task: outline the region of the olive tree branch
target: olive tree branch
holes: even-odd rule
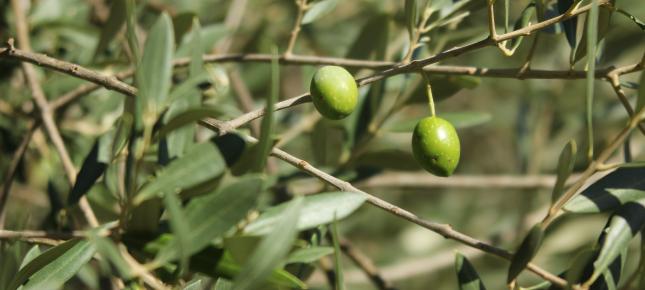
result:
[[[301,29],[301,25],[304,14],[309,7],[306,0],[294,0],[298,8],[297,16],[295,22],[294,26],[291,32],[287,48],[283,55],[288,59],[292,54],[293,49],[295,45],[297,38]]]
[[[75,182],[77,172],[75,168],[56,125],[54,120],[52,111],[49,105],[41,86],[38,82],[34,68],[30,63],[24,62],[21,63],[25,76],[25,78],[30,89],[35,103],[38,108],[43,125],[59,155],[65,171],[68,181],[72,186]],[[23,9],[19,0],[12,0],[11,2],[16,22],[16,27],[18,43],[21,49],[28,52],[31,51],[28,23]],[[85,196],[79,201],[79,205],[86,219],[90,226],[94,227],[98,226],[98,222]],[[10,40],[9,53],[15,50]]]
[[[26,151],[30,141],[34,133],[40,125],[40,120],[36,119],[28,125],[29,128],[23,137],[23,139],[14,153],[7,170],[4,176],[4,182],[1,189],[0,194],[0,229],[4,228],[4,210],[6,203],[8,199],[9,193],[19,165]]]
[[[454,240],[461,243],[499,257],[509,260],[512,258],[512,254],[505,250],[491,245],[464,234],[455,230],[448,224],[443,224],[424,220],[412,213],[406,210],[359,189],[355,187],[350,183],[337,178],[311,165],[307,162],[292,155],[278,148],[273,147],[271,155],[317,178],[326,183],[343,191],[359,193],[365,197],[367,202],[389,213],[414,223],[441,235],[445,238]],[[528,269],[535,273],[539,276],[564,288],[567,284],[565,280],[554,275],[533,264],[529,264]],[[200,124],[220,134],[230,128],[222,127],[224,122],[215,119],[201,120]],[[250,136],[245,137],[251,142],[255,142],[258,140]]]
[[[353,245],[349,240],[345,239],[341,239],[339,242],[341,251],[355,263],[365,274],[376,287],[380,290],[395,290],[396,288],[388,281],[382,276],[379,270],[374,264],[370,258],[355,247]]]

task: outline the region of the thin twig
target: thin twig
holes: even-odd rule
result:
[[[20,144],[14,153],[8,168],[6,172],[4,177],[4,181],[0,195],[0,229],[4,228],[4,209],[9,196],[10,190],[18,168],[18,166],[24,155],[33,135],[36,130],[40,125],[40,121],[36,120],[31,122],[28,126],[29,128],[25,134]]]
[[[21,63],[29,87],[33,98],[38,108],[43,125],[59,155],[67,176],[69,183],[73,186],[76,176],[76,171],[72,161],[66,149],[62,138],[53,118],[53,115],[41,86],[38,82],[35,71],[32,65],[26,62]],[[22,50],[27,52],[31,51],[29,39],[29,31],[26,17],[22,8],[19,0],[11,0],[12,5],[16,22],[16,27],[18,43]],[[98,226],[98,222],[85,196],[84,195],[78,203],[90,226],[94,227]],[[12,46],[10,40],[9,55],[16,51]]]
[[[610,73],[612,74],[608,74],[608,81],[614,90],[618,98],[624,107],[630,117],[634,117],[634,110],[631,106],[625,93],[620,84],[620,79],[618,75],[614,73]],[[645,125],[639,122],[638,126],[639,130],[645,135]]]
[[[288,45],[284,53],[284,57],[288,59],[291,55],[301,28],[301,24],[305,11],[308,9],[307,0],[294,0],[298,8],[297,16],[295,21],[294,26],[291,32],[289,40]]]
[[[278,148],[274,147],[271,152],[271,155],[290,164],[295,167],[317,178],[326,183],[343,191],[359,193],[365,197],[367,202],[389,213],[414,223],[441,235],[445,238],[454,240],[469,246],[508,260],[512,259],[512,254],[505,250],[491,245],[464,234],[455,230],[448,224],[442,224],[425,220],[408,211],[370,194],[355,187],[350,183],[339,179],[311,165],[306,161],[293,156],[286,152]],[[541,277],[564,288],[568,284],[564,279],[552,274],[533,264],[529,264],[528,269],[537,274]],[[200,121],[200,124],[216,132],[220,132],[226,129],[221,127],[224,122],[212,119],[205,121]],[[253,142],[258,141],[254,137],[246,136],[249,141]]]
[[[395,290],[396,288],[392,286],[390,282],[389,282],[383,277],[378,269],[371,260],[371,259],[354,246],[349,240],[345,239],[341,239],[339,243],[341,251],[355,263],[368,277],[376,287],[380,290]]]

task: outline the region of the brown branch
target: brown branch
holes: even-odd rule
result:
[[[9,167],[6,172],[4,178],[4,182],[2,187],[2,191],[0,191],[0,229],[4,228],[4,210],[10,191],[11,187],[17,171],[19,165],[25,153],[33,135],[36,130],[40,125],[40,121],[37,120],[30,123],[29,128],[23,137],[23,139],[18,147],[14,153],[10,163]]]
[[[69,183],[73,186],[76,176],[76,171],[72,161],[66,149],[62,138],[53,118],[52,112],[41,86],[38,82],[35,71],[32,65],[26,62],[21,63],[25,76],[26,80],[31,91],[33,99],[37,106],[40,113],[40,117],[44,127],[59,155],[67,176]],[[18,44],[22,51],[29,52],[31,48],[29,40],[29,31],[26,17],[22,8],[19,0],[11,0],[16,24]],[[80,207],[84,214],[89,224],[93,227],[98,226],[98,222],[86,198],[82,197],[79,203]],[[12,54],[17,50],[13,46],[10,39],[8,53]]]
[[[339,179],[311,165],[306,161],[293,156],[286,152],[274,147],[271,152],[271,155],[317,178],[326,183],[343,191],[359,193],[365,197],[367,202],[391,214],[409,221],[439,234],[445,238],[454,240],[461,243],[499,257],[509,260],[512,258],[512,254],[505,250],[491,245],[464,234],[455,230],[448,224],[443,224],[424,220],[412,213],[355,187],[348,182]],[[529,264],[528,269],[537,274],[541,277],[559,286],[564,287],[568,284],[566,281],[552,274],[533,264]],[[222,132],[228,128],[222,128],[223,122],[213,119],[204,121],[200,121],[200,124],[216,132]],[[255,138],[246,135],[247,140],[251,142],[257,142]]]
[[[634,117],[634,110],[631,106],[625,93],[620,84],[620,80],[618,75],[614,73],[608,74],[608,81],[614,90],[618,98],[624,107],[630,117]],[[638,126],[639,130],[645,135],[645,125],[639,122]]]
[[[284,58],[289,58],[291,55],[301,28],[301,24],[305,11],[308,9],[307,0],[294,0],[298,8],[297,15],[293,28],[290,34],[290,36],[286,50],[284,53]]]
[[[355,263],[368,277],[376,287],[380,290],[395,290],[396,288],[392,286],[390,282],[386,281],[369,257],[364,254],[352,244],[349,240],[345,239],[341,239],[339,243],[341,251]]]

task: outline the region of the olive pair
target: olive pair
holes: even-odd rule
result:
[[[460,156],[460,145],[459,138],[454,127],[447,121],[438,117],[433,116],[422,119],[413,130],[412,144],[413,154],[418,163],[427,171],[438,176],[446,177],[451,175],[457,167]],[[313,102],[318,112],[326,118],[334,120],[343,119],[353,112],[356,106],[358,97],[358,88],[353,76],[344,68],[337,66],[324,66],[315,73],[311,81],[310,92]]]

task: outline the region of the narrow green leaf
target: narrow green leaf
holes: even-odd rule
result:
[[[641,191],[645,190],[645,180],[641,177],[645,176],[645,166],[637,167],[622,167],[615,170],[599,179],[587,187],[580,190],[575,197],[565,204],[564,209],[567,211],[577,213],[588,213],[612,211],[628,201],[635,201],[641,199]]]
[[[144,121],[149,127],[155,122],[158,114],[164,109],[161,106],[167,98],[171,83],[172,63],[174,36],[172,22],[169,16],[164,12],[158,18],[151,28],[145,43],[141,64],[136,73],[136,83],[139,90],[137,97],[142,99],[143,103]]]
[[[64,283],[75,275],[78,270],[90,260],[94,254],[95,250],[93,246],[87,241],[79,239],[73,239],[47,250],[23,267],[16,275],[8,290],[15,290],[24,283],[27,282],[22,288],[23,290],[54,289],[61,287]]]
[[[181,205],[181,201],[174,193],[166,193],[164,196],[164,204],[169,216],[170,227],[174,235],[175,243],[179,258],[181,269],[186,270],[188,267],[189,255],[191,231],[192,230],[186,218]]]
[[[274,48],[274,55],[271,62],[271,92],[266,102],[264,116],[262,120],[260,137],[259,138],[256,149],[257,150],[255,171],[259,173],[264,171],[269,154],[273,145],[272,138],[272,133],[274,125],[274,107],[278,98],[280,79],[280,74],[277,51],[277,48]]]
[[[38,245],[34,245],[27,253],[23,258],[21,263],[20,268],[21,269],[24,267],[35,258],[41,254],[41,251],[39,246]]]
[[[126,7],[126,31],[128,44],[131,51],[134,57],[135,67],[139,66],[141,59],[141,55],[139,45],[138,37],[136,31],[137,18],[136,9],[136,4],[135,0],[127,0]]]
[[[522,272],[537,253],[542,243],[542,240],[544,235],[544,231],[541,226],[538,224],[533,227],[525,238],[520,246],[514,255],[510,265],[507,277],[507,283],[512,281],[516,279],[518,275]]]
[[[186,255],[191,255],[199,251],[211,243],[213,239],[220,237],[233,227],[246,216],[249,211],[255,206],[256,200],[262,189],[263,179],[254,175],[248,175],[241,178],[234,183],[219,190],[214,193],[194,198],[185,209],[186,217],[191,229],[187,239],[189,243],[185,252]],[[157,264],[162,264],[167,261],[178,258],[177,243],[174,238],[170,238],[170,240],[156,258]]]
[[[460,290],[484,290],[486,289],[479,275],[473,266],[466,257],[461,254],[462,253],[456,252],[455,267]]]
[[[365,197],[360,194],[351,192],[329,192],[305,197],[303,207],[298,218],[297,226],[298,230],[314,228],[320,225],[331,223],[334,219],[334,216],[339,219],[345,218],[361,206],[365,202]],[[245,233],[255,235],[263,235],[271,232],[275,230],[283,211],[287,209],[287,204],[282,204],[268,209],[263,213],[254,221],[245,228]]]
[[[304,16],[301,23],[303,25],[308,24],[315,21],[320,18],[330,13],[336,6],[339,0],[323,0],[313,4],[307,11]]]
[[[344,272],[342,268],[342,264],[341,257],[342,252],[340,246],[340,239],[338,231],[338,221],[335,215],[333,221],[331,224],[331,233],[332,241],[334,249],[334,262],[335,284],[335,289],[340,290],[345,290],[344,277]]]
[[[127,9],[126,8],[126,0],[116,0],[111,3],[110,11],[109,16],[107,20],[102,26],[100,34],[99,41],[96,47],[94,54],[94,58],[101,53],[118,33],[121,29],[126,20]]]
[[[405,5],[404,5],[407,29],[409,34],[410,40],[412,40],[414,33],[414,29],[416,28],[418,20],[419,15],[418,10],[418,4],[416,0],[405,0]]]
[[[68,197],[68,205],[75,205],[90,189],[96,182],[100,176],[102,176],[107,167],[106,163],[99,161],[99,145],[100,139],[95,142],[95,143],[83,162],[80,170],[76,177],[76,181],[72,188]]]
[[[289,202],[279,219],[273,232],[266,236],[256,249],[251,257],[234,280],[234,288],[238,290],[257,289],[257,286],[262,284],[270,275],[273,270],[280,267],[284,258],[287,254],[297,234],[297,219],[300,213],[304,200],[303,198],[296,198]]]
[[[213,179],[223,174],[226,167],[225,162],[216,145],[211,142],[207,142],[196,145],[189,149],[185,155],[173,161],[158,173],[156,177],[142,187],[133,200],[133,204],[138,205],[144,201],[154,197],[160,197],[166,194],[175,194],[191,187]]]
[[[643,200],[645,200],[645,190],[629,189],[617,189],[607,188],[605,194],[591,196],[579,195],[566,204],[565,210],[576,213],[592,213],[611,210],[628,202]]]
[[[577,150],[577,146],[575,140],[570,140],[565,146],[562,151],[559,158],[558,162],[557,173],[557,177],[555,185],[552,192],[552,203],[555,203],[560,197],[564,191],[564,189],[566,182],[573,170],[575,163]]]
[[[535,13],[536,10],[534,2],[530,2],[524,9],[521,14],[520,18],[517,19],[514,25],[514,30],[518,30],[525,27],[529,25],[531,19]],[[521,37],[513,38],[510,42],[510,48],[513,52],[518,48],[522,41],[524,37],[520,36]]]
[[[594,261],[594,272],[586,283],[588,286],[599,277],[621,253],[627,247],[629,243],[635,236],[645,225],[645,200],[637,202],[629,202],[622,206],[611,218],[605,230],[605,236],[603,240],[598,258]]]
[[[566,38],[572,50],[576,45],[577,17],[576,16],[563,21],[562,24]],[[580,0],[573,1],[575,0],[558,0],[557,5],[559,14],[565,14],[574,4],[574,3]]]
[[[598,15],[597,39],[596,43],[600,42],[605,36],[610,26],[611,18],[613,11],[611,7],[601,6]],[[574,57],[572,63],[575,63],[587,55],[587,41],[580,41],[576,49]],[[588,17],[585,21],[585,28],[583,31],[581,39],[584,40],[588,39],[589,23],[590,18]],[[595,55],[590,57],[595,58]]]
[[[320,247],[311,247],[297,250],[290,254],[287,260],[287,263],[311,263],[316,261],[323,257],[334,253],[334,248],[328,247],[318,246]]]
[[[591,0],[592,4],[591,9],[587,16],[589,20],[587,28],[588,32],[586,42],[587,40],[587,44],[589,57],[587,59],[586,84],[586,119],[588,142],[587,160],[593,160],[593,106],[594,92],[596,55],[596,51],[598,32],[598,0]]]
[[[208,76],[203,69],[203,61],[202,57],[203,53],[202,47],[200,27],[198,19],[192,16],[192,31],[186,38],[189,40],[183,45],[190,46],[191,52],[191,61],[189,65],[189,74],[190,78],[172,90],[168,98],[170,105],[167,112],[164,116],[164,123],[167,123],[190,108],[200,107],[201,99],[201,94],[198,88],[198,85],[208,80]],[[168,154],[170,158],[178,157],[182,156],[187,148],[194,144],[194,139],[196,130],[195,125],[178,128],[175,132],[169,133],[166,139],[168,146]]]
[[[224,239],[223,243],[225,248],[230,254],[233,259],[238,263],[243,264],[247,262],[250,258],[253,253],[253,249],[257,248],[258,245],[261,241],[261,237],[257,236],[232,236]]]

